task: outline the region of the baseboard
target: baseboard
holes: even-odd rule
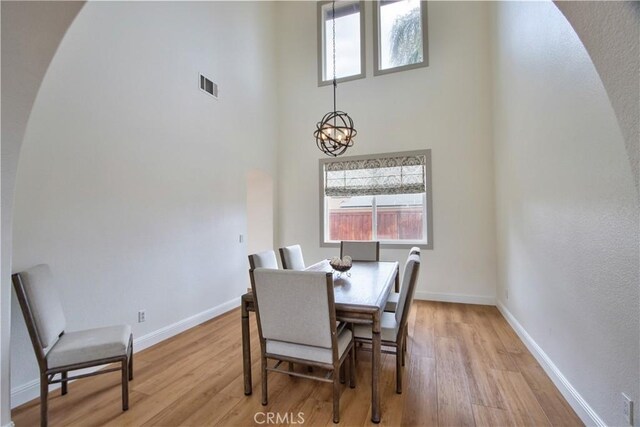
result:
[[[229,311],[240,305],[240,296],[231,300],[179,321],[147,334],[140,337],[134,337],[134,352],[136,353],[163,341],[191,328]],[[11,407],[14,408],[27,402],[35,398],[39,397],[39,379],[35,379],[12,389],[11,394]],[[75,371],[79,374],[95,372],[103,367],[101,366]],[[59,388],[61,384],[54,384],[49,387],[50,392]],[[4,427],[11,427],[10,424]]]
[[[6,424],[3,426],[1,427],[15,427],[15,425],[13,421],[11,421],[7,424]]]
[[[231,300],[219,305],[157,330],[140,337],[134,339],[134,351],[136,352],[145,349],[202,323],[240,306],[240,296]]]
[[[39,381],[40,380],[36,379],[11,389],[11,407],[12,409],[25,403],[39,396]],[[56,384],[52,386],[51,385],[50,390],[57,389],[61,386],[58,384]]]
[[[570,405],[585,424],[606,427],[605,423],[591,407],[558,368],[544,351],[532,338],[501,301],[497,301],[497,307],[511,326],[541,366]]]
[[[496,297],[470,295],[437,293],[421,291],[415,291],[415,299],[419,300],[438,301],[443,302],[460,303],[484,305],[496,305]]]

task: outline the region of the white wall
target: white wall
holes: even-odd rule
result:
[[[495,3],[495,48],[495,149],[498,244],[499,300],[538,345],[598,416],[608,425],[626,425],[622,412],[621,391],[636,401],[640,401],[639,288],[639,211],[633,176],[622,134],[602,83],[584,47],[567,21],[552,3]]]
[[[493,303],[495,295],[496,267],[494,210],[493,159],[491,136],[491,90],[489,48],[489,11],[487,3],[463,2],[428,2],[429,34],[429,67],[376,77],[372,76],[372,4],[366,2],[366,20],[367,78],[339,84],[337,105],[354,119],[358,135],[354,146],[347,155],[390,152],[432,148],[434,250],[423,250],[423,264],[416,297]],[[283,245],[301,243],[307,263],[338,253],[336,248],[319,248],[318,161],[323,155],[317,148],[312,135],[316,124],[332,106],[331,86],[317,87],[316,6],[314,2],[287,2],[279,5],[279,110],[280,132],[279,243]],[[406,260],[406,250],[381,249],[381,258],[391,260]]]
[[[589,54],[608,94],[624,138],[637,189],[640,194],[640,103],[639,99],[640,73],[640,1],[623,1],[615,2],[597,1],[589,2],[557,1],[554,3],[570,22]]]
[[[43,77],[59,43],[70,23],[82,7],[85,2],[17,2],[5,1],[1,3],[2,17],[1,53],[2,63],[2,83],[1,98],[2,109],[1,150],[1,210],[0,319],[0,426],[7,426],[10,422],[10,362],[11,300],[11,278],[12,225],[14,190],[18,158],[28,118]]]
[[[331,106],[330,88],[316,88],[315,6],[293,3],[275,6],[280,16],[277,45],[272,40],[272,5],[209,4],[185,5],[145,3],[145,17],[141,17],[142,5],[94,4],[74,25],[45,81],[29,127],[19,177],[15,270],[36,262],[49,261],[64,280],[60,285],[65,294],[81,294],[85,301],[65,305],[71,327],[87,327],[106,322],[135,322],[136,309],[147,308],[149,321],[136,327],[136,337],[225,301],[227,285],[241,293],[246,279],[246,256],[236,239],[246,225],[244,182],[246,171],[260,167],[275,176],[275,119],[280,128],[280,168],[286,172],[281,182],[280,243],[302,242],[308,262],[336,252],[318,247],[317,160],[320,156],[310,135],[316,122]],[[372,78],[369,3],[367,13],[367,79],[340,85],[337,104],[354,116],[360,134],[353,154],[423,148],[434,149],[435,251],[424,251],[431,270],[423,270],[420,296],[478,295],[493,299],[496,266],[493,208],[490,86],[494,80],[488,57],[489,46],[496,43],[496,164],[500,299],[608,424],[620,424],[620,390],[639,402],[637,201],[629,195],[630,173],[621,138],[584,49],[552,5],[498,5],[496,34],[504,37],[490,42],[487,5],[430,2],[430,68]],[[13,178],[26,117],[40,80],[62,33],[81,3],[2,3],[2,266],[0,426],[8,423],[7,329]],[[35,377],[35,364],[20,315],[13,300],[13,390]],[[221,100],[214,106],[184,89],[196,87],[191,75],[203,70],[221,84]],[[234,183],[224,176],[230,166],[211,171],[203,165],[228,150],[244,154]],[[223,245],[237,249],[223,279],[207,284],[211,260],[219,260]],[[402,259],[405,251],[382,250],[383,259]],[[215,201],[210,200],[220,182],[233,184]],[[166,296],[140,308],[141,294]],[[632,131],[638,117],[617,118]],[[81,74],[88,70],[108,86],[96,84]],[[279,79],[270,55],[278,48]],[[184,256],[185,249],[205,254],[196,260]],[[581,18],[603,14],[585,7]],[[194,170],[173,169],[174,164],[194,164]],[[135,297],[128,302],[115,295],[119,290]],[[119,9],[133,15],[115,23]],[[51,213],[30,212],[30,207],[52,208]],[[82,201],[100,204],[92,212]],[[197,233],[210,226],[208,240]],[[105,167],[91,168],[77,159]],[[183,291],[174,305],[176,288]],[[607,39],[604,46],[621,47]],[[278,92],[267,84],[278,81]],[[393,104],[393,112],[378,107]],[[164,120],[144,120],[151,114]],[[191,185],[196,174],[201,184]]]
[[[273,249],[274,245],[274,185],[272,175],[261,170],[250,170],[247,175],[247,253],[251,254],[267,250]],[[249,278],[247,274],[247,282]]]
[[[273,3],[137,3],[99,2],[87,4],[71,26],[47,72],[31,114],[21,154],[16,186],[13,271],[18,271],[38,263],[49,263],[58,281],[69,330],[119,323],[131,323],[138,338],[201,312],[234,300],[246,289],[246,246],[238,242],[238,234],[246,234],[246,172],[257,168],[275,174],[276,117],[272,105],[275,97]],[[14,391],[38,376],[36,364],[19,309],[12,312],[12,387]],[[220,99],[216,101],[198,89],[198,72],[206,74],[219,84]],[[136,324],[138,308],[147,310],[147,323]]]

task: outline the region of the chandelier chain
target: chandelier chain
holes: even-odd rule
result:
[[[334,100],[333,98],[334,104],[334,113],[336,110],[336,90],[337,86],[336,75],[336,33],[335,10],[335,0],[332,3],[332,31],[333,63],[333,84]]]
[[[317,146],[321,151],[327,155],[335,157],[339,156],[345,153],[347,149],[353,146],[355,137],[357,133],[352,120],[347,113],[341,111],[337,111],[337,104],[336,100],[337,96],[336,53],[336,43],[335,0],[332,0],[332,28],[333,80],[333,110],[323,116],[322,120],[316,124],[316,130],[314,134]]]

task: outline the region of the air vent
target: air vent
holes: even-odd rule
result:
[[[218,97],[218,85],[204,75],[200,74],[200,89],[217,99]]]

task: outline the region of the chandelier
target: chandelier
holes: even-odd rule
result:
[[[346,152],[346,150],[354,144],[354,138],[357,133],[352,120],[346,112],[338,111],[336,107],[336,90],[337,86],[336,75],[335,14],[335,1],[332,1],[333,44],[333,111],[324,115],[321,121],[317,123],[314,135],[318,148],[327,155],[336,157]]]

